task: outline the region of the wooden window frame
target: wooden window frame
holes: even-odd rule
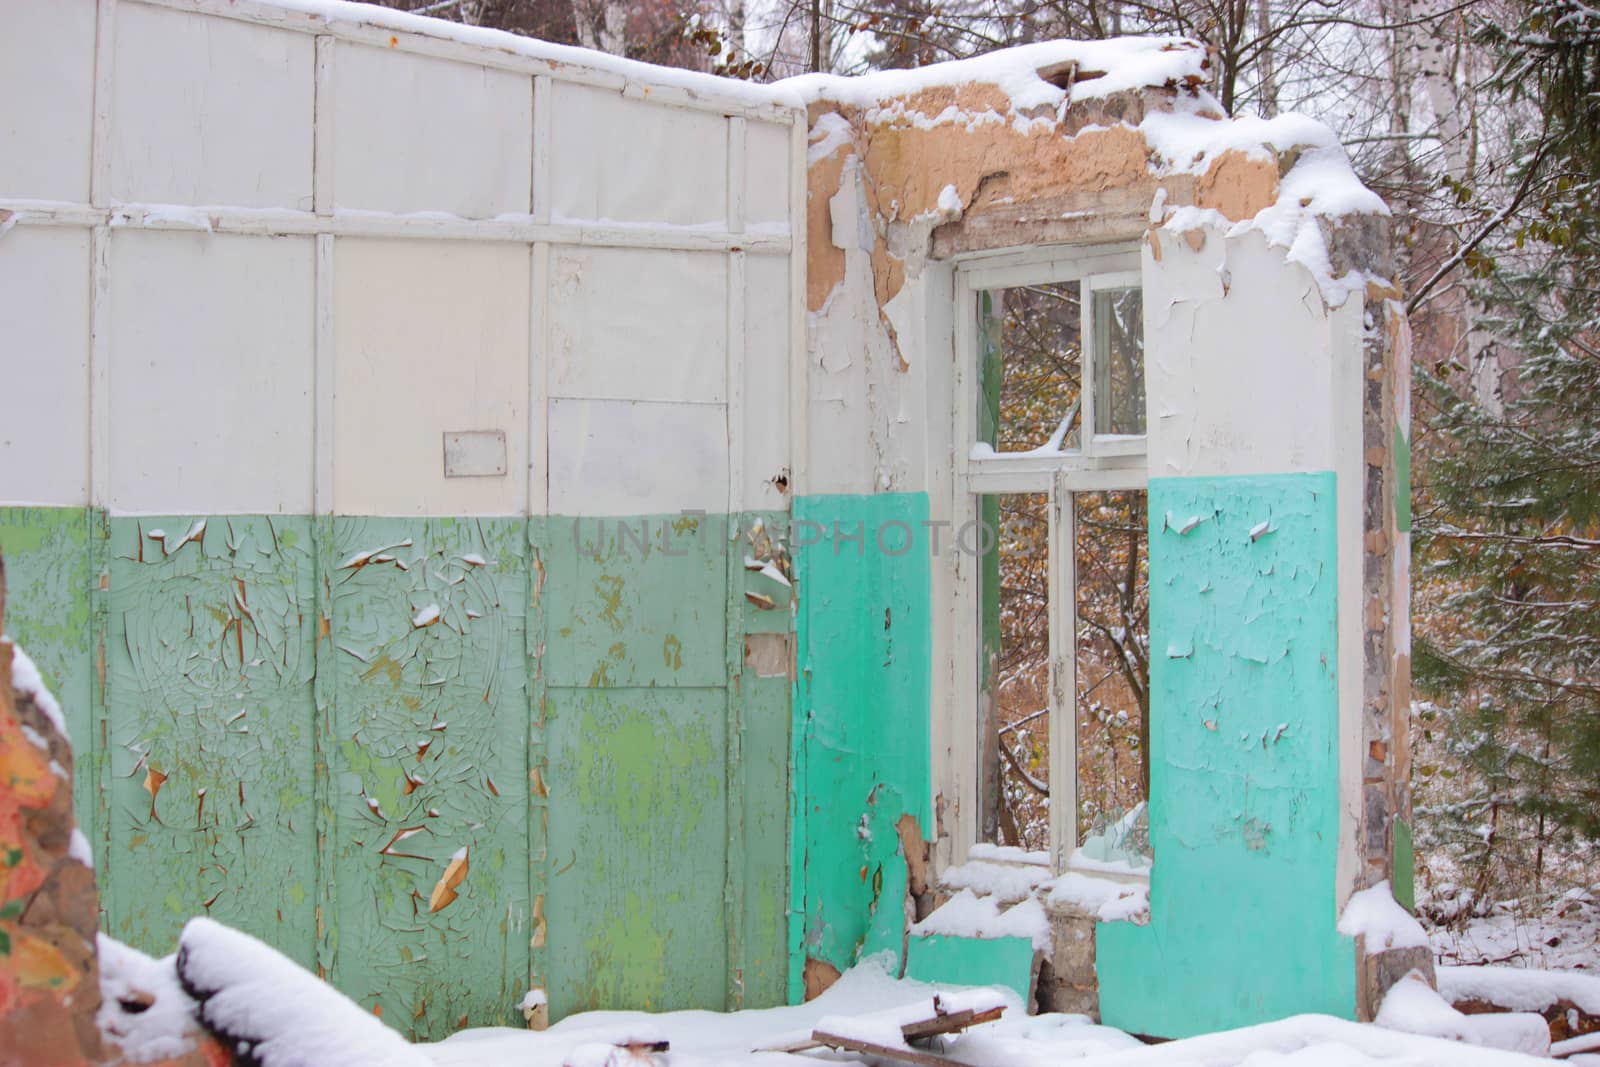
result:
[[[1146,436],[1093,434],[1094,372],[1092,301],[1083,300],[1082,405],[1079,416],[1081,450],[1054,455],[993,453],[977,455],[980,399],[977,293],[1019,284],[1079,281],[1084,293],[1142,283],[1137,245],[1120,244],[1072,248],[1045,248],[959,260],[955,263],[955,318],[956,378],[951,412],[954,468],[953,525],[958,531],[981,520],[980,496],[1010,493],[1047,493],[1049,524],[1049,706],[1050,856],[1052,871],[1063,874],[1077,845],[1076,688],[1076,630],[1075,517],[1072,502],[1074,493],[1119,490],[1148,490]],[[954,662],[953,738],[972,738],[972,760],[959,760],[949,771],[966,780],[949,783],[951,794],[980,802],[981,774],[978,729],[980,567],[958,566],[954,575],[952,610],[948,617]],[[975,841],[957,842],[962,856]]]

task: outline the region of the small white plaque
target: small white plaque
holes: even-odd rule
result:
[[[448,478],[469,477],[498,477],[507,474],[506,432],[498,430],[478,431],[448,431],[443,434],[444,475]]]

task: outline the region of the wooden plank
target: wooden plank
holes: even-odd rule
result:
[[[907,1042],[942,1034],[956,1033],[971,1026],[998,1020],[1003,1015],[1004,1007],[998,1006],[987,1010],[966,1010],[948,1013],[906,1024],[902,1028],[902,1035]]]
[[[1005,1009],[1004,1004],[985,1009],[965,1009],[952,1012],[944,1012],[939,995],[933,997],[933,1013],[925,1017],[903,1024],[901,1028],[903,1039],[909,1043],[939,1035],[956,1033],[975,1025],[995,1021],[1002,1017]],[[833,1045],[836,1035],[829,1035],[817,1029],[810,1037],[757,1047],[754,1051],[797,1053]],[[873,1014],[860,1017],[871,1019]],[[875,1014],[896,1014],[892,1012]]]
[[[813,1034],[813,1039],[826,1046],[837,1050],[855,1052],[918,1065],[922,1067],[947,1067],[960,1062],[931,1052],[907,1048],[897,1048],[816,1030]]]

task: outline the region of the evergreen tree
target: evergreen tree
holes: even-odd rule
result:
[[[1418,822],[1459,829],[1479,867],[1480,892],[1489,882],[1545,875],[1551,848],[1580,855],[1600,840],[1600,177],[1600,12],[1572,0],[1534,0],[1520,4],[1514,27],[1487,26],[1479,36],[1499,57],[1490,90],[1532,119],[1517,139],[1511,196],[1446,263],[1466,270],[1487,317],[1477,325],[1492,337],[1490,356],[1508,370],[1499,404],[1484,404],[1453,375],[1419,372],[1416,392],[1433,406],[1431,444],[1421,470],[1416,552],[1420,603],[1415,667],[1418,689],[1437,703],[1422,713],[1428,738],[1445,746],[1437,767],[1418,760],[1425,807]],[[1436,773],[1456,780],[1430,792],[1428,779]]]

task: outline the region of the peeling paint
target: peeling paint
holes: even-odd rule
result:
[[[1339,810],[1338,598],[1334,474],[1324,473],[1198,478],[1153,478],[1150,483],[1151,644],[1193,646],[1187,658],[1156,657],[1151,664],[1152,719],[1150,836],[1154,855],[1149,926],[1100,924],[1096,951],[1103,1021],[1170,1038],[1248,1025],[1306,1011],[1355,1016],[1355,944],[1335,932]],[[1169,514],[1207,517],[1185,536],[1160,517]],[[1261,515],[1271,515],[1272,536],[1251,538]]]
[[[806,986],[801,964],[809,958],[843,971],[864,954],[888,949],[898,958],[903,951],[908,870],[900,849],[899,820],[908,813],[922,826],[932,826],[930,771],[930,565],[926,553],[836,552],[831,538],[800,549],[795,563],[801,602],[797,625],[799,673],[794,705],[795,783],[794,872],[790,936],[790,996],[798,999]],[[877,529],[896,521],[918,528],[929,512],[926,494],[882,494],[873,496],[809,496],[796,499],[796,521],[820,523],[824,529]]]

